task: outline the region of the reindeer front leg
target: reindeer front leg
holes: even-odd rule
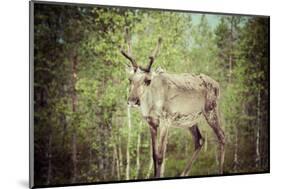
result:
[[[163,177],[164,175],[164,168],[165,164],[164,162],[166,151],[167,144],[168,138],[168,125],[166,124],[161,124],[161,126],[159,128],[159,133],[158,153],[159,154],[158,165],[160,168],[160,174],[159,172],[160,177]]]
[[[157,169],[159,169],[158,162],[158,156],[159,158],[158,152],[157,145],[158,147],[157,142],[157,133],[158,125],[152,124],[149,123],[150,130],[151,134],[151,139],[152,151],[154,167],[154,177],[159,177],[160,175],[160,170]]]
[[[163,161],[164,155],[166,149],[167,139],[167,131],[168,131],[166,127],[160,128],[159,145],[158,142],[157,137],[157,133],[159,126],[159,119],[150,117],[146,119],[147,120],[150,128],[152,145],[154,166],[154,177],[157,178],[164,175],[161,175],[161,169]]]

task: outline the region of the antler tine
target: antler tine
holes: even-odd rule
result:
[[[137,68],[138,66],[135,60],[132,56],[128,54],[122,49],[121,51],[122,55],[128,59],[132,64],[134,68]]]
[[[160,37],[159,36],[157,45],[153,52],[149,57],[150,60],[146,68],[139,67],[141,68],[139,69],[141,69],[146,72],[150,72],[152,64],[153,64],[155,59],[159,53],[160,47],[162,42],[162,38]]]
[[[132,64],[132,65],[135,70],[139,67],[138,66],[135,59],[132,54],[131,43],[131,38],[129,34],[129,30],[127,26],[125,29],[125,41],[127,44],[127,51],[126,53],[124,49],[121,50],[122,55],[128,59]]]

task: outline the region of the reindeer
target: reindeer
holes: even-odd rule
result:
[[[163,161],[163,155],[166,149],[168,129],[173,128],[181,128],[190,132],[193,137],[195,145],[195,149],[181,176],[188,176],[190,172],[193,163],[198,157],[204,143],[204,139],[202,136],[198,127],[198,120],[202,115],[214,132],[218,140],[219,158],[219,173],[223,174],[225,136],[220,124],[218,113],[219,84],[211,78],[203,74],[197,75],[185,73],[181,74],[173,74],[162,71],[152,71],[151,68],[159,51],[162,41],[161,37],[158,40],[157,46],[149,58],[149,62],[146,67],[138,65],[131,51],[131,40],[126,29],[126,36],[125,40],[127,44],[127,51],[121,49],[122,55],[132,63],[128,65],[130,70],[129,83],[130,81],[128,100],[128,105],[139,107],[143,117],[149,125],[151,135],[154,169],[154,177],[158,178],[162,176],[161,172],[161,168]]]

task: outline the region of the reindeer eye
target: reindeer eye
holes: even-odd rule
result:
[[[150,85],[151,81],[151,80],[146,78],[144,81],[145,85],[148,85],[146,86]]]

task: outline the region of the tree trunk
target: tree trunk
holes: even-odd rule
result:
[[[123,157],[122,150],[122,146],[120,138],[120,136],[118,136],[118,141],[119,145],[118,146],[119,160],[119,165],[120,179],[122,178],[123,172]]]
[[[260,95],[261,97],[260,90],[258,96],[257,113],[257,123],[256,128],[257,126],[256,133],[256,160],[255,158],[256,167],[259,168],[260,166],[260,158],[261,160],[260,153],[260,132],[261,116],[261,99]]]
[[[137,179],[139,175],[140,165],[140,153],[141,137],[141,131],[140,133],[141,129],[140,131],[141,125],[141,123],[140,123],[138,136],[137,140],[137,144],[136,159],[136,171],[135,178]]]
[[[231,82],[232,78],[231,80],[232,72],[232,55],[230,55],[229,58],[229,83],[231,83]]]
[[[208,148],[208,139],[207,130],[205,133],[205,141],[204,146],[205,144],[204,148],[204,152],[207,152]]]
[[[167,135],[164,140],[165,140],[164,143],[163,157],[163,161],[161,167],[160,177],[164,177],[165,169],[166,156],[166,152],[168,139],[168,132]]]
[[[76,124],[76,120],[73,120],[72,127],[72,154],[73,172],[71,182],[74,183],[76,183],[77,177],[77,133]],[[77,109],[77,96],[75,87],[77,79],[77,66],[78,62],[77,60],[77,56],[76,54],[73,58],[72,63],[72,111],[74,115],[75,116]]]
[[[161,167],[160,177],[164,177],[165,169],[166,155],[166,149],[165,147],[163,154],[163,161]]]
[[[232,75],[233,59],[232,55],[233,51],[233,46],[234,40],[233,36],[234,24],[234,17],[231,18],[231,23],[229,24],[231,24],[230,28],[231,26],[230,31],[230,45],[229,60],[229,83],[231,83],[232,79]]]
[[[114,177],[117,172],[117,168],[115,167],[117,167],[116,163],[117,161],[117,157],[115,156],[117,156],[115,148],[115,145],[113,145],[112,157],[111,172],[111,176]]]
[[[76,131],[73,131],[72,138],[72,156],[73,168],[72,183],[76,183],[77,175],[77,140]]]
[[[105,174],[104,171],[105,173],[104,160],[104,155],[105,151],[104,148],[104,138],[105,138],[103,130],[101,123],[100,122],[98,129],[98,137],[97,135],[98,141],[97,141],[99,149],[98,154],[98,168],[100,173],[99,175],[99,179],[103,180],[105,178]]]
[[[217,166],[219,166],[219,155],[218,154],[220,153],[218,148],[216,148],[215,157],[215,161]]]
[[[51,127],[50,130],[48,145],[48,150],[47,154],[48,158],[48,169],[47,180],[47,184],[48,186],[51,182],[52,184],[52,136]]]
[[[265,91],[260,91],[264,94],[263,98],[260,97],[261,102],[260,107],[260,118],[259,137],[260,137],[259,142],[260,161],[260,168],[262,168],[264,170],[268,170],[269,168],[269,163],[270,157],[268,156],[269,154],[269,131],[269,115],[267,111],[268,111],[268,97]]]
[[[114,153],[115,161],[113,165],[113,167],[115,163],[116,167],[117,179],[120,180],[120,166],[119,168],[120,163],[119,160],[120,162],[118,155],[117,149],[117,145],[115,143],[114,146]]]
[[[104,141],[105,141],[107,142],[103,142],[103,149],[104,147],[103,155],[104,153],[103,157],[104,161],[103,160],[104,164],[104,179],[106,180],[110,174],[110,169],[109,156],[110,152],[108,144],[109,144],[108,142],[110,137],[109,136],[110,132],[108,128],[108,125],[104,125],[103,127],[104,137]],[[105,119],[104,122],[106,121]]]
[[[236,125],[235,127],[235,143],[234,158],[234,171],[237,172],[238,164],[239,166],[238,155],[238,129]]]
[[[90,144],[89,147],[89,153],[88,168],[88,172],[87,173],[88,177],[91,177],[92,175],[92,155],[93,157],[92,153],[92,149]]]
[[[126,180],[129,180],[130,178],[130,145],[131,141],[130,143],[131,138],[130,133],[131,135],[131,112],[129,104],[127,107],[127,115],[128,129],[127,144],[126,161],[127,159],[126,164]]]
[[[153,160],[152,149],[152,145],[150,145],[150,161],[147,174],[146,176],[147,180],[149,178],[152,171],[153,165]]]

